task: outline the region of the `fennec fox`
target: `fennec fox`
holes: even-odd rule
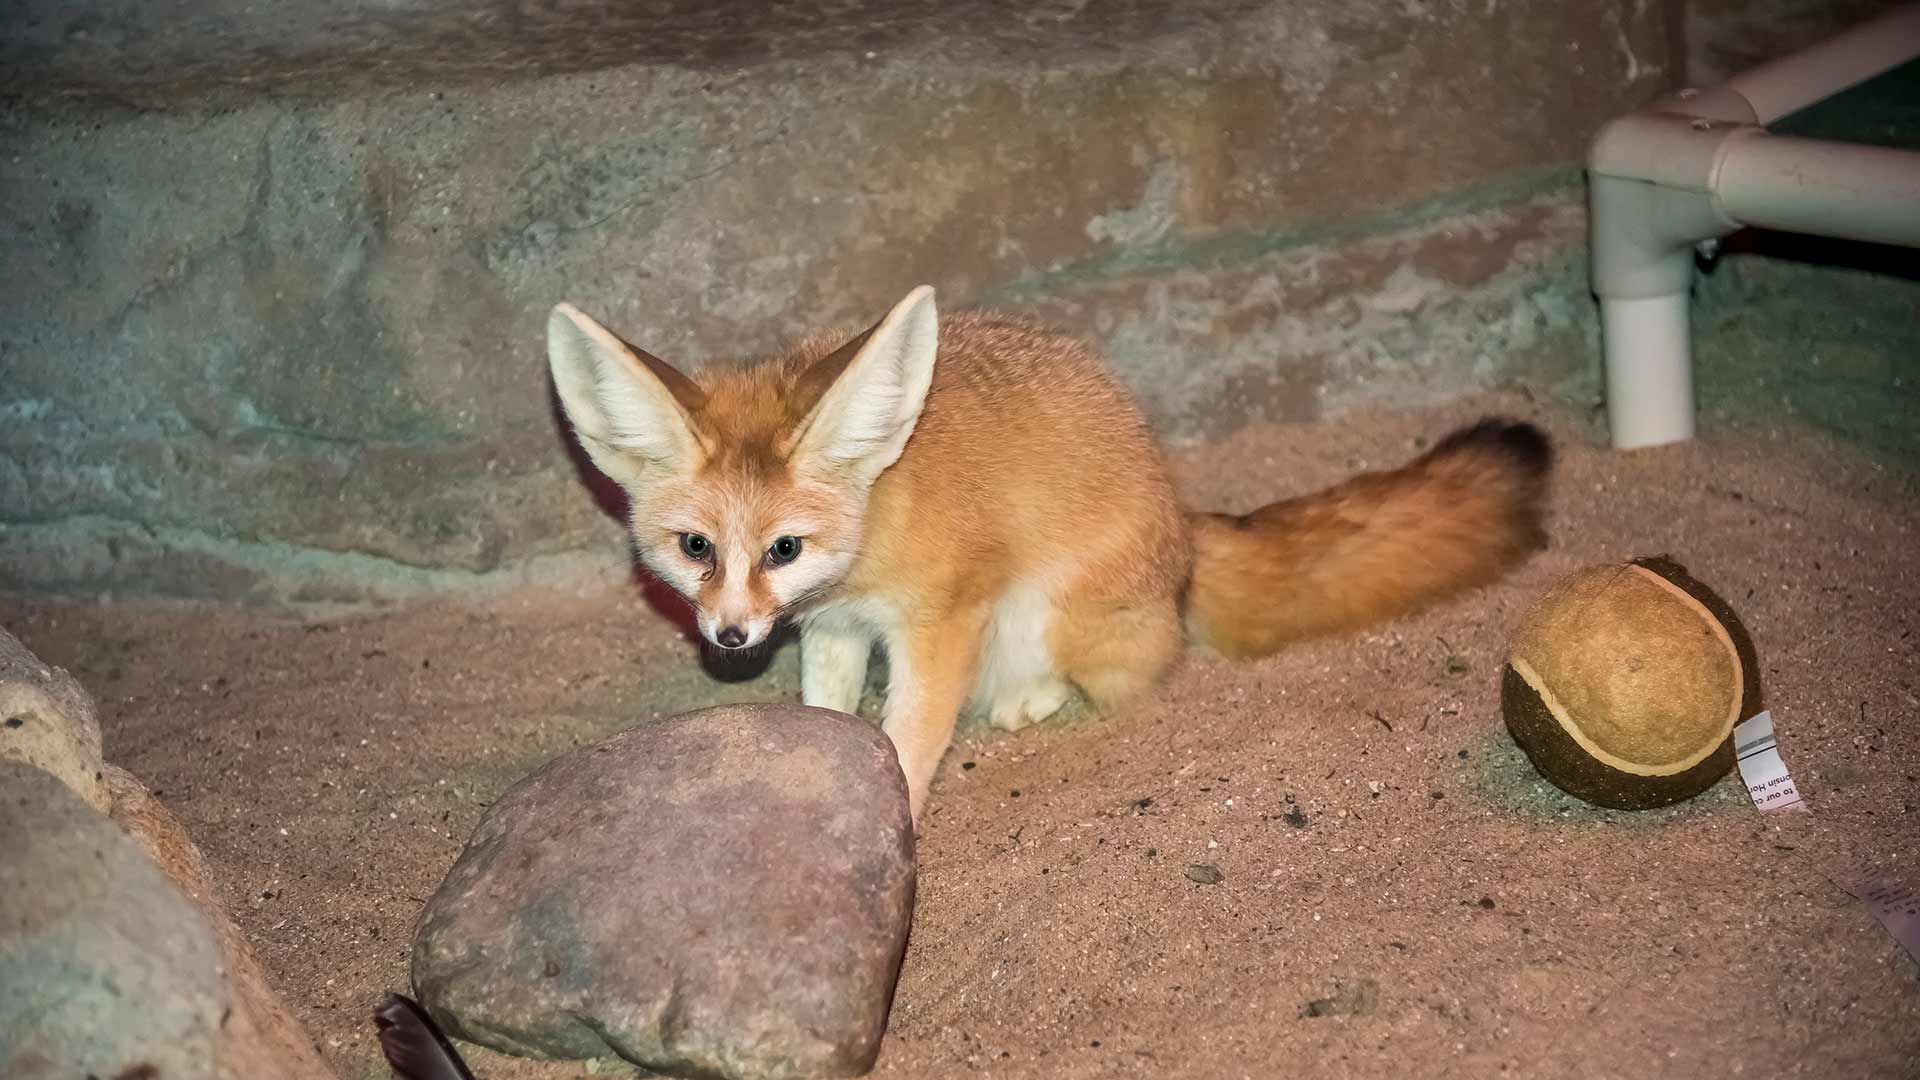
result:
[[[631,496],[631,534],[643,564],[692,603],[702,635],[723,650],[758,647],[784,615],[799,624],[804,703],[855,712],[875,642],[884,649],[889,675],[883,728],[896,746],[917,822],[961,711],[972,706],[1009,731],[1046,718],[1079,692],[1104,711],[1152,690],[1189,636],[1229,657],[1257,657],[1298,639],[1356,628],[1495,579],[1538,546],[1549,446],[1533,426],[1489,420],[1454,433],[1411,464],[1238,516],[1182,511],[1147,423],[1133,398],[1082,342],[994,313],[936,316],[933,290],[921,286],[863,334],[813,337],[786,353],[743,367],[708,367],[692,378],[622,340],[568,304],[555,307],[547,330],[551,371],[564,410],[592,461]]]

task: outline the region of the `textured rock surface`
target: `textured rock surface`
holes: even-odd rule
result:
[[[130,773],[101,761],[101,735],[92,698],[66,671],[47,665],[11,635],[0,629],[0,899],[0,1077],[136,1076],[331,1080],[309,1037],[272,992],[245,941],[226,913],[200,853],[167,809]]]
[[[1695,85],[1712,86],[1753,66],[1811,45],[1841,30],[1898,6],[1903,0],[1683,0],[1677,4],[1680,38],[1685,56],[1685,79]]]
[[[0,1075],[25,1080],[134,1076],[173,1077],[218,1076],[223,1017],[228,1013],[216,934],[127,835],[51,775],[22,763],[0,764],[0,930]]]
[[[503,80],[635,63],[672,64],[714,70],[917,46],[947,58],[1023,63],[1090,51],[1132,51],[1173,33],[1225,22],[1259,7],[1263,0],[1108,0],[1098,5],[981,0],[657,0],[644,4],[595,5],[586,20],[579,5],[559,0],[346,0],[321,8],[294,0],[196,0],[192,4],[89,0],[15,0],[0,48],[0,90],[35,96],[107,96],[161,109],[204,98],[229,99],[267,89],[279,94],[326,95],[416,85],[424,79],[453,84]]]
[[[1110,5],[647,5],[603,28],[603,10],[557,5],[358,4],[327,10],[221,1],[193,17],[138,5],[28,4],[15,74],[36,88],[91,95],[57,109],[44,96],[0,115],[0,229],[14,240],[0,266],[0,589],[148,591],[335,606],[555,567],[584,550],[618,559],[618,529],[584,489],[546,388],[542,325],[552,303],[569,298],[665,357],[690,366],[771,346],[820,323],[868,323],[916,282],[934,283],[948,309],[986,300],[1056,316],[1109,350],[1170,435],[1217,431],[1259,416],[1310,417],[1356,404],[1445,397],[1540,361],[1578,369],[1590,343],[1577,227],[1535,203],[1578,207],[1577,165],[1592,129],[1664,81],[1665,30],[1656,5],[1127,2]],[[103,97],[173,106],[167,114],[110,111]],[[246,95],[238,82],[311,97]],[[226,86],[218,110],[192,94]]]
[[[102,737],[92,697],[64,670],[44,663],[6,630],[0,628],[0,761],[19,761],[46,771],[63,783],[95,810],[106,811],[111,800],[103,779]]]
[[[911,916],[915,874],[906,791],[890,742],[872,725],[843,714],[791,706],[720,706],[651,723],[557,759],[516,785],[493,806],[422,915],[414,949],[413,982],[420,999],[451,1034],[507,1052],[557,1057],[620,1057],[662,1071],[747,1077],[859,1074],[877,1055]]]
[[[213,929],[223,980],[223,997],[229,1008],[224,1017],[217,1053],[219,1067],[236,1080],[334,1080],[335,1074],[322,1062],[310,1035],[294,1018],[268,984],[252,951],[225,909],[200,852],[165,806],[136,778],[125,770],[108,764],[103,776],[112,800],[111,818],[137,843],[181,893],[194,905],[205,925]]]

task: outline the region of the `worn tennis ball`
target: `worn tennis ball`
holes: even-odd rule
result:
[[[1656,558],[1588,567],[1566,577],[1531,606],[1513,635],[1502,683],[1502,710],[1509,731],[1540,774],[1562,790],[1593,804],[1616,809],[1645,809],[1680,802],[1705,790],[1728,773],[1734,762],[1730,736],[1736,722],[1758,704],[1758,686],[1749,638],[1725,602],[1672,561]]]

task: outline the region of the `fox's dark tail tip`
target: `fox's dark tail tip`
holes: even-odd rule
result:
[[[1525,474],[1542,479],[1551,469],[1554,457],[1552,443],[1546,433],[1532,423],[1499,416],[1488,416],[1443,438],[1430,452],[1431,457],[1468,450],[1494,453],[1509,460]]]
[[[1264,656],[1291,641],[1363,627],[1496,580],[1546,543],[1543,521],[1553,451],[1545,433],[1533,424],[1490,416],[1444,436],[1419,459],[1399,469],[1362,475],[1327,490],[1266,506],[1238,520],[1206,515],[1194,516],[1195,565],[1188,601],[1188,628],[1192,636],[1228,656]]]

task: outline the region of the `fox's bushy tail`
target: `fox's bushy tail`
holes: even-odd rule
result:
[[[1350,630],[1413,611],[1452,594],[1493,582],[1545,543],[1541,523],[1551,451],[1546,435],[1530,424],[1490,418],[1453,433],[1412,463],[1396,470],[1361,474],[1323,491],[1272,504],[1245,515],[1190,513],[1196,561],[1185,614],[1190,637],[1226,656],[1263,656],[1293,641]]]

